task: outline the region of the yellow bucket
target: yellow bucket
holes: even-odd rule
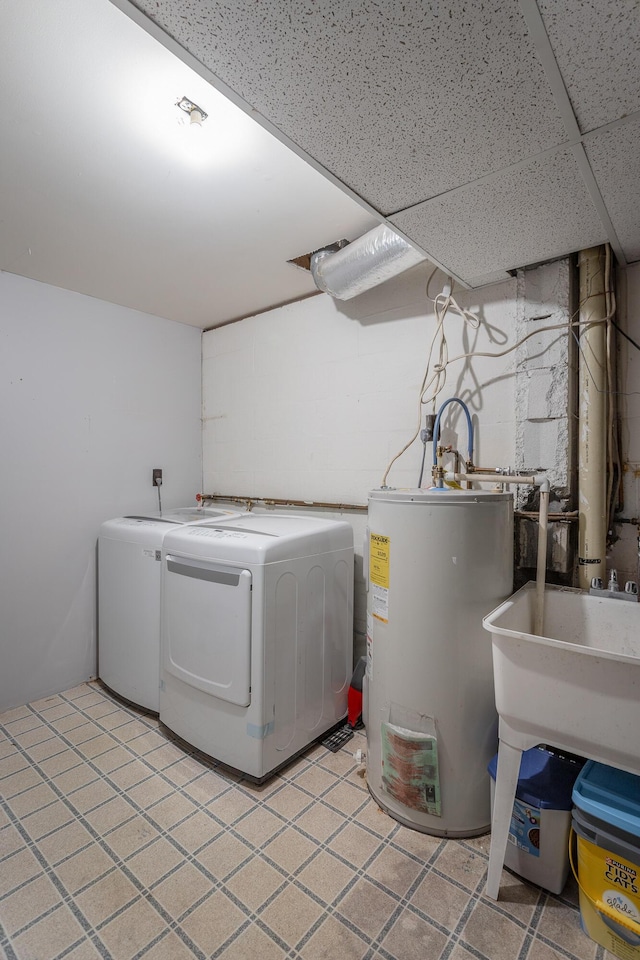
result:
[[[574,811],[572,834],[570,838],[570,856],[571,866],[579,886],[580,909],[583,928],[590,938],[605,948],[621,960],[640,960],[640,866],[629,857],[629,852],[640,861],[640,849],[626,851],[615,844],[617,850],[613,852],[593,842],[583,835],[578,811]],[[574,859],[572,841],[575,832],[577,843],[577,871]]]

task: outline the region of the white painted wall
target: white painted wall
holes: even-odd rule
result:
[[[323,294],[207,333],[203,336],[203,389],[204,411],[203,452],[204,491],[211,493],[366,504],[369,490],[380,486],[387,462],[407,443],[417,426],[419,391],[436,322],[425,294],[428,271],[422,265],[350,302],[340,303]],[[514,400],[515,354],[497,360],[482,358],[454,363],[439,401],[457,394],[469,403],[476,422],[476,463],[514,465],[516,454],[516,412]],[[460,305],[473,310],[484,322],[477,332],[451,314],[446,325],[450,357],[473,350],[495,352],[514,342],[516,326],[516,280],[471,292],[455,293]],[[367,514],[343,513],[353,523],[356,549],[355,614],[355,656],[364,653],[366,606],[362,570],[362,549]],[[417,440],[391,470],[387,483],[396,486],[417,486],[422,448]],[[442,438],[466,453],[466,426],[458,408],[452,407]],[[430,294],[439,292],[442,276],[435,276]]]
[[[387,462],[407,443],[417,426],[419,393],[435,324],[432,308],[425,296],[427,269],[423,265],[345,304],[322,294],[206,333],[203,338],[203,389],[204,409],[203,466],[205,490],[255,496],[366,503],[369,489],[380,486]],[[476,458],[483,463],[514,463],[515,419],[513,384],[514,356],[498,361],[480,358],[471,364],[461,361],[451,366],[448,383],[440,399],[459,394],[469,404],[478,424]],[[460,304],[475,311],[485,321],[477,332],[452,315],[446,322],[450,358],[466,351],[502,350],[514,335],[516,285],[514,281],[456,295]],[[387,483],[397,486],[416,486],[422,447],[418,441],[393,467]],[[466,452],[466,425],[457,407],[445,421],[444,438]]]
[[[154,511],[158,501],[149,479],[152,466],[164,468],[163,506],[190,503],[200,486],[200,331],[0,272],[0,439],[2,443],[0,515],[3,541],[0,557],[0,710],[67,688],[95,673],[95,545],[101,520],[124,513]],[[206,333],[203,340],[204,430],[204,491],[238,495],[365,503],[369,488],[379,486],[387,463],[412,435],[417,419],[417,395],[434,326],[433,314],[425,298],[426,271],[422,266],[345,305],[322,295]],[[477,422],[476,462],[519,464],[515,355],[500,360],[479,359],[454,365],[442,398],[457,394],[470,402]],[[543,303],[522,298],[515,281],[456,295],[463,306],[476,310],[486,322],[478,334],[452,317],[448,325],[449,353],[504,349],[521,332],[527,309],[559,311],[567,291],[562,284],[556,292],[545,275]],[[626,517],[640,517],[640,354],[623,342],[620,355],[621,401]],[[620,567],[621,579],[637,575],[637,527],[626,525],[610,559]],[[640,266],[629,267],[621,307],[629,333],[637,339]],[[353,523],[357,550],[356,635],[363,636],[362,545],[366,516],[347,514]],[[391,485],[416,485],[421,449],[416,442],[390,472]],[[445,428],[445,439],[463,448],[467,437],[456,412]]]
[[[96,540],[100,522],[113,516],[157,510],[157,495],[151,484],[152,467],[164,469],[163,508],[193,502],[201,483],[200,330],[5,273],[0,273],[0,438],[2,446],[0,494],[0,711],[70,687],[96,673]]]

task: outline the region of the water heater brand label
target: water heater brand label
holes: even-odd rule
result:
[[[369,566],[369,576],[372,600],[372,615],[383,622],[388,622],[389,567],[390,563],[390,538],[379,534],[370,533]]]

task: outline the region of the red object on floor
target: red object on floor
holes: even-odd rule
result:
[[[363,679],[365,674],[367,661],[365,657],[360,657],[352,676],[348,693],[348,711],[347,716],[348,724],[354,729],[362,719],[362,705],[363,699],[362,695]]]
[[[348,723],[351,727],[355,727],[362,715],[362,691],[358,690],[351,686],[348,692]]]

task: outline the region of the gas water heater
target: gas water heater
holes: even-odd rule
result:
[[[395,819],[415,829],[435,835],[458,837],[480,835],[490,827],[490,786],[487,768],[497,746],[497,720],[494,701],[491,638],[482,627],[482,618],[512,593],[513,571],[513,499],[511,493],[448,489],[437,490],[384,488],[369,493],[367,584],[367,665],[364,688],[364,713],[367,737],[367,782],[374,799]]]

